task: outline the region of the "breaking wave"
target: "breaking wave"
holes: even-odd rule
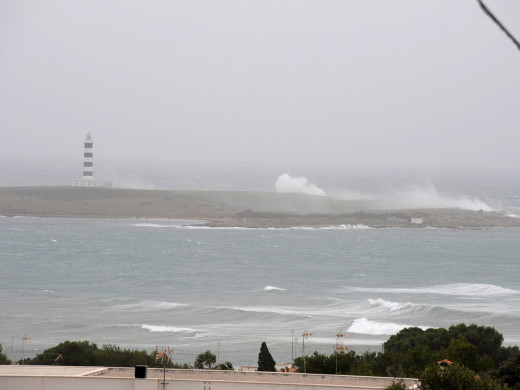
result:
[[[433,309],[433,306],[425,304],[415,304],[410,302],[402,303],[385,300],[381,298],[376,299],[368,299],[366,303],[360,309],[371,313],[375,313],[382,314],[380,313],[391,314],[426,314]]]
[[[297,230],[355,230],[372,229],[374,228],[361,224],[357,224],[353,225],[349,224],[344,224],[340,225],[325,226],[319,227],[301,227],[281,228],[278,229],[282,230],[286,229]]]
[[[355,320],[354,320],[350,326],[347,330],[347,332],[351,333],[371,335],[375,336],[384,335],[392,335],[397,333],[403,329],[413,326],[411,325],[402,324],[387,322],[371,321],[366,318],[360,318]],[[424,330],[429,327],[419,327]]]
[[[414,294],[426,294],[449,295],[459,296],[482,297],[512,295],[519,294],[520,291],[500,287],[495,285],[481,284],[455,283],[456,284],[451,284],[413,288],[385,288],[345,287],[341,289],[341,292],[362,292],[385,293]]]
[[[264,286],[264,291],[274,291],[272,290],[281,291],[286,291],[285,289],[277,287],[271,286],[266,286],[265,288]]]
[[[147,330],[153,333],[188,333],[193,334],[199,332],[200,332],[200,330],[192,328],[184,327],[166,326],[160,325],[148,325],[144,324],[140,326],[142,329]]]
[[[175,224],[168,225],[153,223],[136,223],[131,226],[139,227],[143,227],[162,228],[178,228],[182,226],[180,225],[173,225]]]
[[[297,193],[309,195],[325,196],[325,191],[314,184],[309,182],[306,177],[291,177],[289,174],[285,173],[278,177],[275,186],[277,193]]]
[[[127,311],[139,312],[141,311],[166,310],[189,306],[188,304],[176,303],[172,302],[154,301],[140,301],[135,303],[122,304],[117,306],[117,309]]]

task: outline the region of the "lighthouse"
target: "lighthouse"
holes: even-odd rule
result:
[[[93,141],[90,133],[88,133],[84,142],[84,152],[83,175],[83,180],[93,180]]]
[[[76,180],[73,182],[73,186],[90,187],[99,187],[100,183],[94,180],[93,171],[93,141],[92,137],[89,132],[85,139],[84,143],[83,166],[83,176],[82,180]]]

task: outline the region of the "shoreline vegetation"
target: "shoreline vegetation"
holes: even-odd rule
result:
[[[385,341],[383,352],[365,352],[361,356],[352,351],[335,349],[330,355],[315,352],[310,355],[295,357],[292,367],[296,371],[289,370],[289,366],[283,367],[280,371],[286,373],[291,372],[327,375],[351,375],[369,377],[390,378],[419,378],[421,389],[428,390],[463,389],[498,390],[520,389],[520,379],[517,373],[520,367],[520,351],[518,347],[503,347],[503,335],[491,327],[461,324],[444,328],[432,328],[424,330],[416,327],[405,328]],[[175,363],[171,361],[173,350],[163,351],[156,350],[150,353],[144,350],[123,349],[115,345],[107,344],[100,348],[95,344],[88,341],[65,341],[19,363],[30,365],[57,365],[113,367],[130,367],[144,364],[151,367],[175,368],[187,370],[197,369],[234,370],[233,365],[227,362],[213,366],[216,362],[216,356],[209,350],[199,354],[194,363]],[[258,359],[257,371],[270,372],[276,371],[276,364],[267,347],[266,342],[262,342]],[[407,385],[402,380],[389,385],[384,389],[405,390],[418,381],[414,379]],[[0,364],[11,364],[5,358]]]
[[[157,219],[183,219],[200,221],[199,225],[214,227],[275,228],[304,227],[331,227],[335,226],[385,228],[399,227],[468,228],[503,227],[520,227],[520,220],[495,211],[477,211],[454,208],[446,209],[383,209],[371,201],[342,199],[334,197],[270,192],[212,191],[150,190],[111,188],[86,188],[67,186],[41,186],[37,187],[0,187],[0,215],[5,216],[124,218]]]

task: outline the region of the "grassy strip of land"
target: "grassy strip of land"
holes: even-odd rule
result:
[[[361,200],[346,200],[341,198],[260,192],[220,191],[135,190],[131,189],[62,187],[50,187],[0,187],[0,215],[9,216],[74,217],[186,219],[204,221],[211,226],[266,227],[320,227],[344,225],[363,225],[377,228],[384,227],[434,227],[445,228],[474,227],[520,227],[520,219],[511,218],[498,212],[473,211],[458,209],[430,209],[386,210],[380,209],[370,202]],[[411,218],[420,218],[422,223],[412,223]]]

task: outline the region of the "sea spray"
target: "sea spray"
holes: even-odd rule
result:
[[[423,186],[417,185],[411,185],[407,188],[391,193],[386,197],[389,207],[394,208],[458,208],[468,210],[475,210],[492,211],[491,207],[478,199],[463,195],[457,195],[443,194],[431,182]]]
[[[309,182],[306,177],[291,177],[289,174],[285,173],[278,177],[275,186],[277,192],[282,193],[299,193],[309,195],[325,196],[325,191],[314,184]]]
[[[491,211],[495,210],[491,206],[477,198],[466,195],[458,194],[451,194],[440,191],[433,183],[429,182],[423,185],[417,184],[411,184],[398,188],[390,188],[385,190],[383,194],[376,192],[368,192],[364,193],[348,190],[336,191],[333,195],[338,198],[346,200],[362,200],[370,203],[374,208],[383,209],[432,209],[457,208],[465,210],[481,211]]]

